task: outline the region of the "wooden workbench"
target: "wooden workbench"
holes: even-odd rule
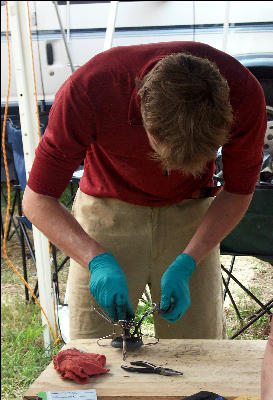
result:
[[[212,391],[229,399],[233,399],[243,394],[260,397],[260,379],[261,365],[264,353],[266,342],[261,340],[175,340],[161,340],[157,345],[145,346],[133,351],[128,351],[126,361],[122,360],[120,349],[111,348],[109,340],[109,346],[104,347],[98,346],[95,339],[73,340],[61,350],[74,347],[83,351],[102,354],[106,355],[106,368],[111,368],[109,373],[96,377],[91,377],[89,384],[81,385],[71,381],[61,379],[60,374],[56,371],[51,363],[32,385],[26,393],[24,398],[35,398],[40,391],[53,391],[96,389],[98,400],[171,400],[180,400],[185,397],[201,391]],[[157,365],[161,365],[184,372],[184,376],[165,376],[152,374],[130,373],[120,368],[120,366],[136,360],[145,360]]]

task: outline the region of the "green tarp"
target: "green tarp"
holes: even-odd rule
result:
[[[246,213],[240,222],[226,238],[221,242],[221,254],[237,254],[255,256],[262,256],[257,258],[259,258],[273,262],[273,186],[268,187],[257,187],[255,191],[249,207]]]

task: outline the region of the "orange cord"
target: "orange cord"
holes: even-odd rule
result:
[[[6,246],[8,226],[10,205],[10,183],[8,165],[7,161],[5,144],[6,128],[7,115],[10,90],[11,71],[10,58],[9,30],[8,9],[7,1],[5,2],[6,10],[6,24],[7,22],[6,32],[8,52],[8,85],[7,92],[5,109],[3,125],[2,135],[2,139],[3,157],[6,175],[7,185],[7,209],[5,221],[4,228],[3,249],[4,255],[8,263],[13,270],[25,284],[35,301],[41,310],[47,322],[54,344],[59,340],[58,336],[54,337],[54,333],[48,318],[45,312],[37,298],[32,290],[21,274],[17,270],[12,263],[7,254]],[[37,102],[37,93],[36,95],[36,104]],[[55,325],[56,323],[56,315],[55,317]],[[55,306],[54,311],[55,313]],[[33,51],[32,54],[33,57]],[[34,68],[34,62],[33,65]],[[56,331],[57,334],[57,328]]]

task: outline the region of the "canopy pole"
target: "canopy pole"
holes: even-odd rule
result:
[[[225,8],[224,22],[223,35],[222,50],[225,52],[227,48],[227,40],[229,29],[229,24],[230,6],[230,1],[226,1]]]
[[[118,4],[120,2],[116,1],[111,1],[110,4],[110,8],[109,13],[107,26],[105,39],[104,44],[104,52],[112,47],[113,38],[113,36],[115,29],[115,24],[117,12]]]
[[[27,180],[35,157],[35,150],[39,142],[38,127],[38,120],[35,92],[35,86],[33,72],[31,46],[28,17],[27,1],[8,1],[8,6],[13,53],[15,69],[15,74],[19,108],[24,155]],[[55,335],[56,335],[54,319],[53,296],[51,281],[51,268],[49,254],[48,239],[37,229],[33,225],[33,232],[39,293],[39,301],[47,316]],[[52,338],[46,320],[42,312],[42,324],[46,325],[44,331],[44,344],[46,348],[52,343]]]
[[[70,66],[72,74],[75,70],[74,65],[73,65],[69,49],[68,47],[66,38],[64,30],[59,12],[57,3],[58,2],[54,1],[52,2],[55,8],[56,13],[57,17],[61,32],[63,40],[65,47],[66,52]]]

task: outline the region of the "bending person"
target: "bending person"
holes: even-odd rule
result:
[[[47,129],[38,147],[23,201],[24,214],[60,249],[71,258],[69,278],[70,339],[98,337],[111,333],[111,326],[90,310],[92,306],[99,304],[113,320],[132,318],[146,284],[150,285],[152,299],[166,312],[155,316],[155,332],[162,338],[222,338],[224,334],[223,315],[222,284],[219,256],[219,243],[238,223],[249,206],[261,166],[267,118],[263,90],[253,75],[231,56],[202,43],[190,42],[171,42],[130,46],[116,47],[95,56],[70,76],[58,91],[51,109]],[[72,175],[84,158],[84,171],[73,207],[73,216],[58,202]],[[225,182],[223,189],[213,188],[216,152],[222,146],[223,173]]]

